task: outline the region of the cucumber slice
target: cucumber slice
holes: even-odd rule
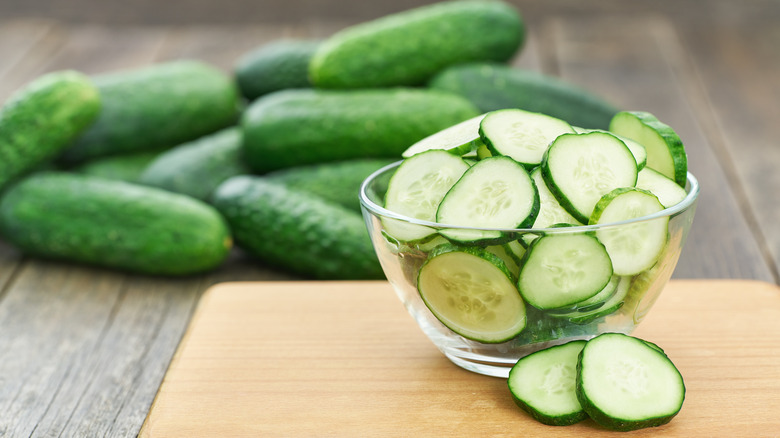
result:
[[[479,134],[479,126],[485,114],[469,119],[433,134],[415,143],[402,153],[402,158],[407,158],[425,151],[432,150],[445,150],[454,155],[462,156],[474,150],[482,144]]]
[[[418,290],[423,301],[435,317],[452,331],[466,338],[483,343],[498,343],[507,341],[518,335],[524,328],[526,324],[525,304],[513,283],[510,273],[501,259],[487,251],[476,247],[457,247],[453,245],[442,245],[433,251],[421,268],[418,277]]]
[[[513,253],[510,252],[506,244],[502,245],[493,245],[485,247],[487,251],[499,257],[505,264],[508,270],[512,275],[513,280],[516,280],[519,273],[519,264],[515,257]]]
[[[577,397],[586,413],[598,424],[614,430],[627,431],[666,424],[680,411],[685,397],[685,387],[681,374],[665,354],[640,339],[617,333],[606,333],[589,340],[580,354],[577,366],[576,391]]]
[[[636,187],[647,190],[657,196],[662,205],[666,208],[668,208],[679,203],[687,196],[687,191],[670,179],[658,172],[650,168],[646,168],[641,170],[638,174]]]
[[[564,209],[547,187],[542,175],[541,168],[538,167],[531,171],[530,175],[536,185],[540,199],[540,207],[539,212],[533,224],[533,228],[549,228],[556,224],[562,224],[566,223],[574,225],[584,225]]]
[[[385,208],[395,213],[424,221],[435,222],[438,206],[444,196],[470,166],[460,158],[441,150],[431,150],[413,156],[403,162],[390,179],[385,198]],[[389,218],[383,218],[383,225],[388,234],[397,240],[405,242],[423,242],[435,236],[436,232],[433,228]]]
[[[583,340],[577,340],[535,352],[520,359],[510,370],[507,383],[515,403],[538,421],[544,424],[556,426],[564,426],[573,424],[588,418],[576,396],[576,367],[579,354],[587,342]]]
[[[675,181],[679,186],[684,187],[687,179],[687,156],[681,139],[672,128],[661,122],[653,115],[647,112],[635,111],[624,111],[616,114],[611,120],[609,130],[619,135],[635,140],[644,146],[647,152],[647,166]]]
[[[478,160],[481,160],[492,156],[491,152],[488,148],[483,142],[476,150],[476,155]]]
[[[641,144],[629,138],[612,133],[610,133],[624,142],[631,152],[637,163],[637,168],[641,171],[647,165],[647,152],[645,147]],[[577,133],[598,132],[608,132],[608,131],[575,127],[574,129]]]
[[[596,235],[606,248],[612,261],[615,274],[628,276],[637,274],[652,267],[660,256],[667,242],[668,226],[668,215],[653,219],[612,227],[605,227],[597,230]],[[644,217],[662,211],[664,207],[655,195],[645,190],[634,188],[619,188],[605,195],[597,204],[589,224],[606,224]]]
[[[613,276],[620,280],[609,298],[598,307],[582,307],[576,311],[565,314],[550,314],[555,317],[567,319],[571,323],[583,325],[588,324],[600,318],[614,313],[623,306],[630,289],[631,281],[631,277],[627,277]]]
[[[599,292],[590,298],[567,307],[558,309],[551,309],[547,312],[552,315],[558,315],[565,317],[581,314],[581,312],[588,312],[602,307],[608,299],[614,295],[620,282],[620,276],[613,275],[607,285]]]
[[[591,234],[548,234],[535,240],[529,248],[519,274],[518,288],[525,301],[540,310],[563,308],[591,298],[602,290],[609,282],[613,274],[612,263],[604,246]]]
[[[574,133],[573,128],[566,121],[539,113],[535,113],[517,109],[504,109],[487,113],[480,125],[479,132],[482,140],[493,155],[509,156],[529,169],[533,168],[541,162],[543,154],[554,139],[564,133]]]
[[[497,228],[510,229],[530,226],[535,218],[539,208],[539,195],[533,182],[523,166],[508,157],[491,157],[482,160],[470,167],[443,198],[436,214],[436,221],[442,224],[475,228],[445,229],[439,230],[441,234],[449,239],[465,243],[476,242],[501,243],[507,239],[500,230],[486,230],[477,228]]]
[[[595,205],[602,196],[617,188],[635,186],[638,172],[635,159],[625,144],[613,135],[603,132],[592,132],[583,134],[563,134],[556,139],[545,154],[541,167],[543,179],[562,207],[581,223],[587,223]]]

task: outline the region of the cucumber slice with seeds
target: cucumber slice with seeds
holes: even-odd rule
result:
[[[638,174],[636,187],[647,190],[657,196],[662,205],[666,208],[668,208],[679,203],[687,196],[687,191],[670,179],[658,172],[650,168],[644,168]]]
[[[641,144],[629,138],[612,133],[611,133],[624,142],[634,156],[637,163],[637,167],[640,171],[647,166],[647,152],[645,147]],[[598,132],[609,132],[604,130],[590,129],[576,127],[574,128],[577,133]]]
[[[508,156],[530,169],[536,166],[541,162],[544,152],[555,138],[564,133],[574,133],[573,128],[566,121],[539,113],[535,113],[517,109],[504,109],[487,113],[480,125],[479,131],[483,142],[494,156],[499,155]]]
[[[612,263],[604,246],[590,234],[573,234],[549,234],[536,239],[529,248],[519,274],[518,289],[526,302],[540,310],[564,308],[591,298],[602,290],[609,282],[613,274]]]
[[[418,272],[418,290],[423,301],[437,319],[452,331],[468,339],[484,343],[498,343],[507,341],[518,335],[524,328],[526,324],[525,304],[515,286],[510,273],[501,259],[488,251],[475,247],[462,248],[451,245],[444,245],[434,250]]]
[[[522,165],[507,157],[491,157],[482,160],[470,167],[443,198],[436,214],[436,222],[443,224],[466,227],[506,229],[520,228],[529,226],[535,218],[539,208],[539,197],[535,185]],[[440,234],[452,240],[465,243],[503,243],[507,238],[502,231],[493,230],[457,228],[439,230]]]
[[[652,267],[660,256],[666,244],[668,231],[668,215],[658,218],[612,227],[604,227],[596,231],[596,235],[606,248],[612,260],[615,274],[628,276],[637,274]],[[664,207],[655,195],[645,190],[634,188],[618,188],[606,195],[597,203],[589,224],[606,224],[644,217],[662,211]]]
[[[563,208],[581,223],[587,223],[596,204],[603,195],[617,188],[624,187],[633,187],[636,183],[638,171],[634,157],[624,143],[611,134],[603,132],[592,132],[583,134],[564,134],[556,138],[545,154],[541,165],[542,175],[548,187]]]
[[[460,158],[441,150],[430,150],[411,157],[401,164],[390,179],[385,198],[385,208],[393,212],[409,217],[426,221],[435,222],[437,209],[443,197],[470,166]],[[397,240],[407,242],[423,242],[435,236],[437,231],[429,227],[384,217],[383,224],[387,233]]]
[[[549,228],[556,224],[561,224],[566,223],[574,225],[583,225],[579,221],[564,209],[547,187],[542,175],[540,167],[536,167],[530,174],[536,185],[540,199],[540,207],[539,212],[533,225],[533,228]]]
[[[415,143],[402,153],[402,158],[408,158],[412,156],[428,150],[441,149],[455,155],[462,156],[476,149],[482,144],[479,134],[479,129],[480,123],[485,115],[483,114],[457,124],[433,134]]]
[[[687,179],[687,156],[681,139],[672,128],[661,122],[653,115],[647,112],[637,111],[624,111],[616,114],[611,121],[609,131],[636,141],[643,145],[647,152],[647,166],[675,181],[679,186],[684,187]]]
[[[577,397],[584,410],[596,423],[613,430],[626,431],[658,426],[668,423],[681,409],[685,396],[685,386],[681,374],[668,357],[662,352],[640,339],[617,333],[606,333],[589,340],[581,352],[577,364],[576,391]]]
[[[520,359],[510,370],[507,383],[515,403],[538,421],[544,424],[556,426],[564,426],[574,424],[588,418],[576,396],[576,367],[579,354],[587,342],[583,340],[577,340],[535,352]]]

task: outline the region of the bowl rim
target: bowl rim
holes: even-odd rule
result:
[[[591,225],[579,225],[568,227],[544,228],[498,228],[461,226],[434,222],[417,219],[394,212],[379,205],[370,199],[367,193],[368,187],[381,175],[400,166],[404,160],[398,160],[375,171],[362,181],[359,191],[359,198],[361,206],[367,211],[377,216],[394,219],[412,224],[425,226],[438,229],[457,229],[499,231],[509,233],[559,233],[586,232],[615,227],[635,223],[645,222],[664,217],[671,217],[687,210],[694,206],[699,196],[700,188],[697,178],[690,172],[686,172],[686,197],[678,203],[653,214],[623,221]]]

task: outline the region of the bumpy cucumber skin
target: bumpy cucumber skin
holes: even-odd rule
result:
[[[75,71],[58,71],[40,77],[13,94],[0,110],[0,187],[55,156],[95,120],[100,109],[100,97],[97,89],[87,77]]]
[[[454,1],[425,6],[391,15],[345,29],[325,41],[311,61],[310,74],[312,81],[319,88],[365,88],[407,85],[420,85],[441,69],[459,63],[482,60],[504,62],[510,59],[522,46],[525,36],[524,22],[518,12],[508,4],[497,1]]]
[[[228,254],[232,241],[228,227],[216,210],[206,204],[188,197],[134,184],[62,172],[46,172],[29,176],[9,188],[0,202],[0,232],[6,240],[28,254],[49,258],[85,263],[139,273],[165,275],[183,275],[210,270],[221,264]]]
[[[653,418],[637,421],[628,421],[614,418],[601,411],[598,407],[594,405],[584,392],[582,376],[583,359],[585,352],[584,348],[579,357],[577,364],[576,395],[579,401],[587,415],[598,424],[607,428],[618,431],[631,431],[645,428],[661,426],[667,424],[676,416],[677,412],[671,415]],[[653,344],[649,343],[637,338],[632,338],[637,342],[665,357],[667,357],[665,353],[658,347]],[[593,338],[596,339],[600,336],[621,336],[630,337],[630,336],[618,333],[606,333]],[[683,398],[685,391],[684,386],[683,389]]]
[[[239,128],[231,127],[193,141],[182,144],[162,153],[144,169],[139,178],[140,183],[191,196],[198,199],[207,200],[213,191],[223,182],[233,176],[249,173],[249,169],[244,163],[242,157],[242,136]]]
[[[275,91],[292,88],[307,88],[312,86],[308,76],[308,68],[311,58],[322,42],[318,40],[302,40],[286,39],[272,42],[245,54],[237,63],[234,69],[234,75],[240,91],[245,98],[253,100],[261,96]]]
[[[99,90],[102,106],[98,119],[59,157],[62,163],[71,165],[98,157],[170,147],[216,131],[236,122],[239,108],[237,87],[231,78],[217,69],[198,61],[176,61],[134,70],[96,76],[93,80]]]
[[[327,90],[285,90],[270,94],[255,101],[244,114],[241,124],[244,135],[244,154],[249,165],[257,174],[288,167],[369,157],[399,157],[409,146],[425,137],[462,121],[478,115],[477,111],[466,99],[436,90],[397,89],[341,91]]]
[[[256,176],[243,175],[230,178],[219,186],[210,200],[227,220],[233,232],[237,245],[269,264],[307,278],[326,279],[380,279],[384,276],[361,216],[354,212],[310,194],[288,188],[282,184]]]
[[[616,129],[616,125],[622,117],[630,118],[634,118],[640,123],[654,130],[665,142],[669,149],[673,163],[674,171],[674,175],[667,175],[679,185],[684,188],[687,181],[687,155],[683,144],[680,138],[672,128],[659,120],[652,113],[641,111],[621,111],[614,116],[609,126],[609,130],[618,134],[628,136],[628,133],[622,134],[620,129]],[[648,167],[653,168],[650,155],[648,155]]]
[[[554,426],[567,426],[575,424],[589,418],[583,409],[569,414],[551,417],[540,411],[510,391],[515,404],[530,415],[536,420],[543,424]],[[567,343],[545,349],[531,354],[526,357],[541,353],[548,350],[563,346]],[[569,341],[569,343],[586,344],[584,340]],[[512,371],[510,369],[510,380]]]
[[[71,171],[85,175],[115,180],[137,183],[146,168],[163,151],[143,151],[143,152],[99,158],[70,169]]]
[[[619,111],[613,105],[597,95],[557,78],[496,63],[471,63],[449,67],[433,77],[429,83],[429,87],[461,95],[470,100],[480,111],[485,112],[509,108],[518,108],[533,112],[538,112],[562,119],[573,125],[588,128],[608,129],[612,117]]]
[[[264,175],[267,179],[279,182],[292,189],[304,191],[318,196],[326,200],[343,206],[356,212],[361,212],[358,194],[360,186],[365,178],[375,171],[396,161],[394,158],[376,159],[367,158],[295,167],[280,170]]]

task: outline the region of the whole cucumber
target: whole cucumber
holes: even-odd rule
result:
[[[5,240],[30,255],[85,263],[145,274],[174,275],[185,275],[212,269],[220,265],[227,256],[232,244],[232,239],[225,221],[213,207],[190,197],[121,181],[61,172],[41,172],[29,176],[10,186],[0,201],[0,233]]]

